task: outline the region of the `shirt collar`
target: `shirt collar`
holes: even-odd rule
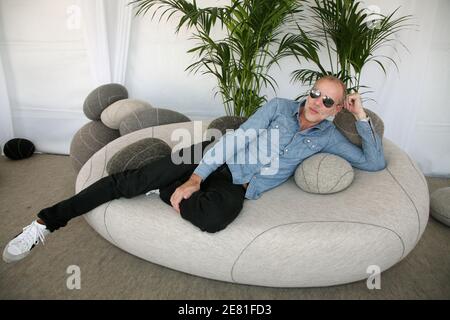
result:
[[[323,130],[331,126],[332,122],[326,119],[323,120],[323,121],[311,128],[309,129],[314,129],[316,128],[322,130]],[[294,110],[292,114],[297,120],[298,122],[298,118],[301,108],[303,108],[304,107],[306,103],[306,99],[303,100],[299,102],[298,107],[295,107]]]

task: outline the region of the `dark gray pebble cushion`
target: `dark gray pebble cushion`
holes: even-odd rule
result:
[[[356,120],[354,116],[349,112],[344,109],[336,115],[333,121],[334,124],[337,128],[349,141],[358,146],[362,147],[362,141],[356,129]],[[378,135],[382,138],[384,134],[384,124],[381,118],[377,114],[370,110],[364,108],[366,113],[369,117],[373,127]]]
[[[121,150],[111,157],[107,164],[107,172],[110,174],[139,168],[164,157],[171,154],[171,149],[169,145],[161,139],[155,138],[145,138],[143,139],[131,144]]]
[[[99,121],[91,121],[78,130],[72,140],[70,148],[70,155],[74,169],[78,172],[87,160],[95,153],[107,144],[120,136],[119,131],[115,130],[109,128]]]
[[[128,98],[128,93],[127,89],[123,85],[113,83],[100,86],[92,91],[87,97],[84,102],[83,106],[83,110],[87,118],[94,121],[99,120],[104,109],[105,109],[112,104],[117,101]]]

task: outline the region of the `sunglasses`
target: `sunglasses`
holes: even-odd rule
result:
[[[335,101],[331,98],[327,96],[323,96],[322,101],[323,99],[323,103],[326,108],[332,108],[335,103]],[[321,94],[320,90],[314,88],[309,91],[309,93],[310,97],[314,99],[321,97],[322,94]]]

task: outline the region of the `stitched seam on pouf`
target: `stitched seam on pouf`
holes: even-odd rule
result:
[[[304,170],[303,165],[301,165],[301,168],[304,179],[306,185],[309,190],[312,190],[307,181]]]
[[[92,169],[92,162],[90,158],[88,161],[90,165],[90,168],[89,173],[87,178],[84,182],[82,186],[80,191],[84,189],[85,189],[86,184],[90,178],[91,177]],[[83,166],[84,168],[84,165]],[[80,170],[81,172],[81,169]]]
[[[250,245],[258,238],[265,233],[272,230],[283,226],[300,224],[313,223],[348,223],[355,224],[368,225],[388,230],[395,234],[399,239],[402,245],[402,253],[400,257],[395,264],[402,260],[405,252],[405,244],[402,238],[398,233],[391,229],[386,227],[374,224],[358,222],[354,221],[307,221],[303,222],[294,222],[280,225],[272,227],[262,232],[256,236],[243,248],[241,252],[236,259],[230,271],[231,280],[236,283],[237,283],[233,276],[234,269],[236,265],[240,258]]]
[[[83,136],[84,135],[80,134],[80,139],[83,144],[83,146],[90,150],[91,151],[95,153],[97,150],[98,152],[98,149],[94,149],[90,147],[83,138]],[[88,132],[89,130],[89,134],[91,133],[89,128]]]
[[[105,143],[101,141],[96,138],[96,137],[97,136],[92,133],[93,125],[91,126],[89,126],[89,133],[92,139],[93,140],[103,146],[104,144],[105,146]]]
[[[103,169],[102,172],[101,176],[103,177],[107,175],[107,174],[105,175],[107,160],[107,154],[108,148],[109,147],[105,146],[104,159]]]
[[[417,218],[418,222],[418,232],[416,238],[416,245],[419,239],[421,227],[420,218],[417,206],[416,205],[410,196],[406,191],[404,188],[391,172],[387,166],[386,168],[387,172],[389,172],[392,177],[397,183],[406,195],[413,205],[416,211]]]
[[[106,217],[108,210],[109,206],[111,205],[112,201],[109,201],[107,205],[105,207],[103,215],[104,219],[104,223],[105,229],[107,233],[111,239],[114,244],[118,247],[120,248],[120,247],[114,239],[109,231],[107,226]]]
[[[329,192],[333,191],[333,190],[341,181],[346,175],[353,172],[353,169],[352,169],[348,171],[343,174],[339,180],[335,185],[335,186],[328,191]]]
[[[321,165],[324,160],[324,159],[328,157],[328,153],[327,155],[324,155],[320,161],[318,166],[317,173],[316,181],[317,187],[317,192],[320,194],[321,193],[319,188],[320,184],[319,181],[319,174]]]
[[[428,185],[425,178],[424,178],[423,174],[419,172],[415,165],[413,163],[410,157],[407,154],[407,157],[410,162],[412,166],[418,174],[420,178],[424,183],[426,189],[428,189]]]

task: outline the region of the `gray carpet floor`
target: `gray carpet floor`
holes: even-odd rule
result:
[[[160,266],[138,258],[112,245],[93,230],[82,217],[77,217],[65,229],[49,235],[44,246],[40,245],[33,250],[29,257],[15,264],[0,263],[0,299],[450,299],[450,228],[438,222],[431,217],[422,238],[416,247],[405,259],[381,274],[381,290],[368,290],[365,281],[325,288],[269,288],[228,283],[197,277]],[[34,219],[38,211],[74,194],[75,175],[68,156],[34,154],[31,158],[19,161],[12,161],[0,156],[0,247],[2,251],[6,243]],[[67,271],[71,265],[79,266],[81,273],[81,289],[68,290],[67,283],[70,276]],[[436,178],[427,178],[430,192],[441,187],[450,186],[450,179]]]

